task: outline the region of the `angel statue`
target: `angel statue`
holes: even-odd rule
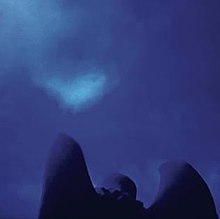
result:
[[[81,148],[77,142],[65,134],[61,134],[54,143],[48,162],[46,169],[46,173],[38,219],[132,219],[218,219],[214,201],[209,189],[206,183],[195,169],[189,163],[182,161],[169,161],[161,165],[159,170],[160,174],[160,183],[158,195],[153,203],[149,208],[145,208],[142,202],[136,199],[137,188],[133,180],[128,177],[120,173],[114,174],[105,179],[99,187],[94,187],[91,179],[89,175],[85,160]]]

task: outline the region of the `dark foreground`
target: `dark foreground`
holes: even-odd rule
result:
[[[46,177],[39,216],[39,219],[84,219],[88,218],[93,219],[120,219],[212,219],[218,219],[214,201],[206,183],[194,168],[189,164],[183,161],[172,161],[164,163],[160,168],[160,186],[159,191],[154,203],[149,209],[144,208],[142,202],[136,200],[136,185],[130,178],[121,174],[115,174],[106,179],[99,188],[94,188],[90,178],[82,151],[79,145],[71,138],[65,135],[60,135],[54,145],[49,160],[46,172]]]

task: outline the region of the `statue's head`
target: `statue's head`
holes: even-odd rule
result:
[[[111,192],[115,192],[118,191],[124,195],[131,199],[136,199],[137,189],[135,184],[133,180],[126,176],[122,174],[116,173],[114,174],[113,174],[108,177],[103,181],[102,186],[103,187]]]

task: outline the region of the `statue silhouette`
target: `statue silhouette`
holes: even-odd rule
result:
[[[189,164],[183,161],[173,161],[167,162],[160,167],[160,188],[156,200],[147,210],[140,201],[136,200],[137,189],[135,183],[127,176],[120,174],[114,174],[105,179],[98,189],[94,187],[90,178],[82,151],[79,145],[71,137],[62,134],[58,137],[53,146],[46,170],[46,176],[43,192],[41,206],[39,214],[39,219],[105,219],[164,219],[218,219],[213,199],[208,187],[202,178],[194,168]]]

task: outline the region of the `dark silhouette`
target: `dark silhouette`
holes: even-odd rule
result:
[[[103,219],[107,218],[112,219],[120,218],[125,219],[190,219],[216,219],[218,218],[212,196],[205,182],[195,169],[190,165],[183,161],[173,161],[163,164],[160,169],[161,181],[158,195],[155,201],[150,208],[146,209],[141,202],[136,200],[137,189],[135,183],[128,177],[121,174],[114,174],[105,180],[99,188],[94,188],[89,175],[81,148],[73,139],[65,135],[60,135],[54,145],[52,151],[48,164],[46,173],[46,177],[39,216],[39,219]]]

